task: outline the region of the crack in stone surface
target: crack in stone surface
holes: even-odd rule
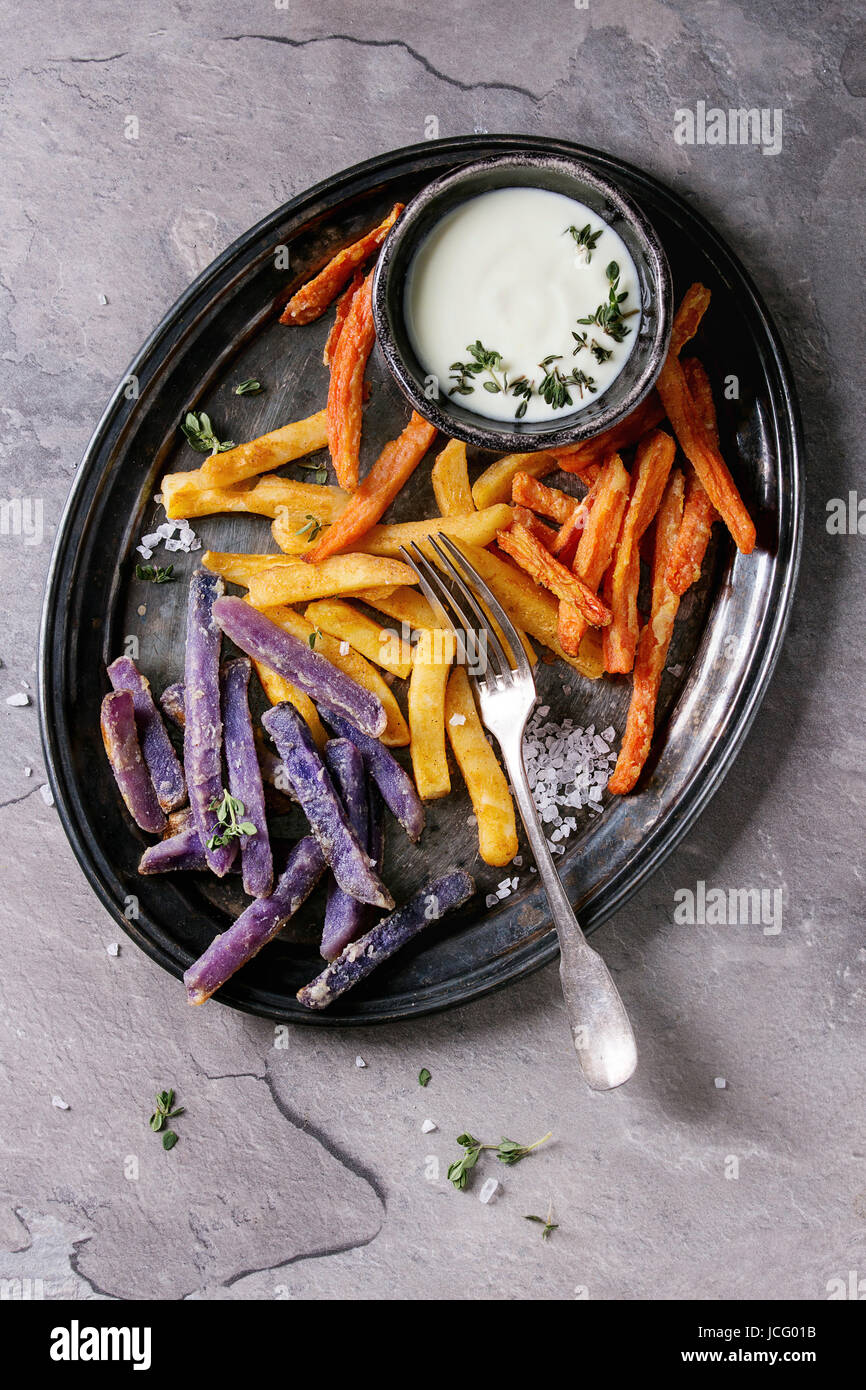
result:
[[[360,47],[381,48],[396,48],[402,50],[423,68],[429,75],[463,92],[486,90],[511,92],[526,97],[538,106],[550,95],[550,91],[539,94],[519,85],[505,82],[465,82],[438,69],[420,52],[404,41],[397,39],[370,39],[347,34],[336,34],[314,36],[307,39],[295,39],[282,35],[252,34],[223,35],[224,42],[258,41],[275,43],[297,48],[328,42],[343,42]]]

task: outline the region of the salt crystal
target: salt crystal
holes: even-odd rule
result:
[[[453,726],[461,726],[466,723],[466,719],[464,715],[456,712],[449,718],[449,724]]]
[[[22,687],[26,690],[30,690],[30,685],[26,680],[22,680],[21,683]]]
[[[52,1106],[61,1110],[68,1111],[70,1108],[69,1104],[59,1095],[54,1095],[51,1100]]]
[[[344,656],[348,654],[350,649],[350,645],[348,641],[341,640],[339,644],[339,653]]]
[[[678,679],[682,673],[684,668],[679,663],[666,668],[668,672]]]
[[[28,779],[32,774],[32,768],[28,766],[23,768],[23,775]]]
[[[485,901],[487,909],[497,905],[499,899],[496,893],[491,894],[487,894]]]
[[[106,949],[108,955],[112,957],[117,957],[119,954],[119,946],[117,942],[114,942],[107,944]]]
[[[612,725],[610,726],[602,732],[601,737],[609,742],[615,738],[615,730]]]
[[[423,1133],[427,1134],[436,1131],[439,1127],[430,1119],[426,1119],[422,1124],[421,1128]]]
[[[355,1067],[359,1069],[363,1069],[367,1067],[365,1060],[358,1054],[355,1059]]]
[[[485,1204],[489,1204],[496,1196],[500,1189],[500,1183],[494,1178],[490,1177],[484,1183],[479,1193],[479,1201]]]
[[[105,294],[101,293],[98,297],[98,301],[101,306],[106,306],[109,302]]]
[[[54,806],[54,798],[50,788],[47,784],[43,784],[39,789],[42,800],[47,807],[51,807]]]
[[[511,885],[510,878],[505,878],[497,885],[499,889],[509,889]]]
[[[515,866],[519,868],[523,866],[523,857],[520,855],[516,855],[512,861]]]
[[[473,826],[477,824],[477,818],[475,814],[470,814],[467,818],[466,822],[468,826]]]
[[[24,707],[29,706],[30,702],[28,695],[23,692],[18,692],[6,698],[6,705],[14,707]]]
[[[716,1077],[714,1080],[714,1084],[716,1089],[726,1089],[726,1079],[722,1077]]]

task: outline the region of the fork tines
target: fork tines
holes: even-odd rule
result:
[[[531,670],[519,635],[510,618],[480,575],[447,535],[440,531],[438,540],[430,535],[429,543],[440,565],[456,589],[459,599],[440,576],[417,543],[412,543],[411,550],[401,547],[404,556],[417,575],[424,594],[454,633],[458,646],[459,657],[479,675],[486,672],[486,653],[493,655],[491,675],[499,680],[512,678],[513,671],[505,650],[482,605],[486,608],[498,624],[512,651],[518,675],[532,677]],[[473,617],[467,616],[466,605]]]

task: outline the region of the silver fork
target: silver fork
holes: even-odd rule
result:
[[[558,875],[541,826],[525,770],[523,755],[524,729],[537,697],[533,674],[516,629],[497,599],[471,564],[446,535],[439,533],[439,542],[431,536],[429,542],[460,598],[447,586],[417,544],[401,548],[424,593],[455,634],[460,652],[486,652],[486,668],[478,675],[466,666],[477,691],[482,721],[498,741],[519,810],[548,901],[559,941],[561,982],[577,1056],[589,1086],[597,1090],[610,1090],[626,1082],[636,1069],[637,1056],[634,1035],[622,1001],[604,961],[585,939]],[[514,657],[514,669],[478,598],[499,625]]]

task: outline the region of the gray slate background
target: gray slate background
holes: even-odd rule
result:
[[[27,9],[3,0],[0,129],[5,190],[0,267],[3,495],[44,499],[45,541],[1,535],[2,617],[0,688],[0,880],[4,1171],[0,1277],[39,1280],[44,1295],[242,1298],[827,1298],[828,1281],[866,1270],[866,1144],[862,1129],[863,871],[864,536],[827,534],[826,502],[862,485],[866,28],[855,6],[594,0],[580,10],[568,0],[443,0],[431,7],[390,0],[190,3],[53,0]],[[646,167],[696,203],[740,252],[782,326],[800,387],[808,446],[808,516],[800,587],[786,648],[767,700],[722,791],[665,868],[598,938],[636,1020],[642,1067],[624,1092],[598,1097],[583,1089],[571,1056],[553,967],[473,1007],[406,1026],[341,1034],[298,1030],[277,1050],[271,1026],[218,1008],[190,1012],[175,984],[129,944],[113,959],[104,948],[119,936],[77,869],[53,809],[45,805],[36,710],[4,703],[34,677],[37,620],[51,540],[80,454],[110,392],[138,345],[195,274],[251,223],[309,183],[383,150],[423,139],[430,116],[443,136],[479,130],[552,134],[599,146]],[[783,152],[675,145],[673,111],[697,103],[783,109]],[[444,1171],[464,1127],[484,1137],[556,1135],[544,1153],[510,1170],[493,1205],[450,1190]],[[784,928],[674,926],[674,891],[702,879],[713,886],[784,889]],[[145,1126],[150,1096],[170,1081],[188,1106],[179,1147],[167,1156]],[[547,1244],[523,1217],[553,1201],[560,1228]],[[126,116],[139,117],[139,139],[124,138]],[[434,1074],[426,1092],[415,1081],[421,1064]]]

